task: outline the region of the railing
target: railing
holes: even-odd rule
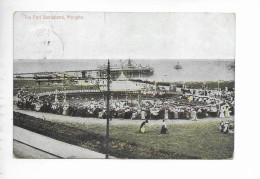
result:
[[[36,96],[40,97],[43,96],[53,95],[60,94],[66,94],[81,93],[98,93],[103,91],[99,90],[88,90],[84,89],[86,90],[67,90],[57,91],[59,90],[45,92],[36,94]]]
[[[36,94],[37,97],[47,96],[50,95],[62,94],[66,94],[83,93],[100,93],[104,91],[100,90],[95,90],[86,89],[82,90],[63,90],[59,91],[59,90],[44,92]],[[154,91],[141,91],[141,94],[144,95],[153,95],[157,94],[161,95],[166,94],[176,94],[176,92],[168,92],[156,91],[158,92]],[[140,92],[138,91],[114,91],[117,92],[127,92],[129,94],[137,94]]]

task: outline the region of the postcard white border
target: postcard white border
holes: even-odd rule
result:
[[[27,0],[0,1],[0,48],[1,52],[0,77],[1,82],[0,97],[0,111],[1,149],[0,178],[24,178],[28,179],[59,178],[106,178],[110,177],[117,178],[162,178],[165,174],[167,178],[198,178],[202,179],[215,178],[248,178],[253,179],[259,177],[259,164],[260,156],[259,131],[260,121],[258,113],[259,109],[259,99],[258,95],[259,83],[259,61],[260,57],[259,52],[259,34],[260,30],[259,19],[260,15],[258,2],[253,0],[244,1],[242,0],[228,0],[224,1],[214,0],[201,0],[197,1],[183,0],[166,0],[162,1],[156,0],[145,1],[135,0],[100,0],[92,1],[88,0],[82,1],[65,1],[61,0],[57,1],[49,0],[41,1]],[[237,44],[236,47],[236,124],[235,147],[235,156],[234,160],[207,161],[173,160],[116,160],[110,161],[98,160],[21,160],[12,158],[12,96],[13,44],[13,11],[51,11],[85,11],[136,12],[221,12],[236,13]]]

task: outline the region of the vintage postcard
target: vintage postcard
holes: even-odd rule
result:
[[[233,159],[234,154],[235,102],[235,14],[229,13],[165,13],[151,12],[147,13],[79,12],[14,12],[13,106],[13,157],[18,158],[65,158],[142,159]]]

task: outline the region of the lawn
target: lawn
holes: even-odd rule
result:
[[[139,124],[124,125],[120,124],[114,124],[110,126],[110,155],[111,155],[117,158],[148,159],[229,159],[233,159],[234,143],[234,135],[221,133],[217,127],[218,121],[195,121],[191,123],[181,124],[172,124],[168,125],[169,130],[169,134],[160,134],[160,125],[148,125],[145,134],[139,133]],[[105,129],[107,127],[103,124],[79,123],[73,122],[59,122],[54,119],[50,121],[37,118],[20,113],[14,112],[14,125],[27,129],[40,134],[48,136],[55,139],[83,147],[103,153],[105,152]]]
[[[156,151],[173,152],[196,158],[209,159],[230,159],[233,157],[234,145],[234,134],[225,134],[218,131],[217,124],[220,122],[196,122],[188,124],[174,124],[168,125],[169,130],[169,134],[159,134],[160,127],[159,125],[147,126],[146,133],[143,134],[138,131],[140,125],[110,125],[110,137],[128,143],[133,143],[139,146],[142,146],[156,150]],[[67,122],[65,123],[61,123],[69,126],[74,127],[93,133],[105,136],[105,125],[97,124],[83,124]],[[121,146],[113,146],[113,143],[111,143],[111,148]],[[139,152],[145,152],[144,150]]]
[[[77,90],[92,89],[96,89],[96,86],[92,85],[87,85],[83,86],[70,84],[66,84],[66,82],[63,86],[62,83],[57,84],[55,83],[52,84],[51,82],[41,82],[40,88],[36,80],[32,79],[30,80],[13,80],[13,87],[14,85],[13,91],[13,95],[16,95],[17,93],[21,88],[22,87],[27,87],[26,89],[28,92],[39,93],[51,91],[55,91],[56,89],[61,91],[63,90]],[[64,89],[63,88],[64,86]]]

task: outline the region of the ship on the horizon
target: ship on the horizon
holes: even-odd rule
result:
[[[182,67],[179,63],[179,62],[176,63],[178,64],[174,66],[174,69],[178,70],[182,69]]]

